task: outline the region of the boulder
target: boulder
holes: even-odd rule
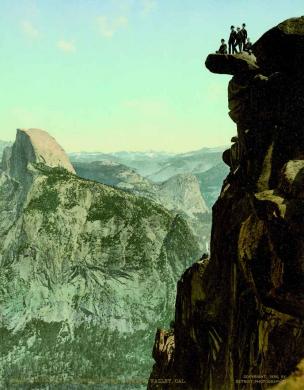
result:
[[[281,71],[290,72],[295,71],[298,73],[303,73],[304,47],[304,16],[288,19],[278,25],[265,33],[253,46],[253,52],[257,59],[257,63],[261,68],[269,73],[276,71]]]
[[[213,73],[226,74],[234,75],[248,73],[258,73],[259,68],[256,63],[256,59],[254,55],[243,52],[244,53],[232,55],[212,54],[208,55],[205,64],[208,70],[209,70]]]

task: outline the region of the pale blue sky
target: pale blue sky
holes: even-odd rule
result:
[[[208,53],[218,49],[220,38],[228,38],[230,24],[247,23],[249,34],[253,41],[268,29],[289,17],[303,15],[303,0],[293,0],[289,2],[280,0],[126,0],[0,0],[0,27],[2,88],[0,110],[0,139],[14,139],[16,128],[38,127],[49,131],[68,151],[93,150],[105,151],[128,150],[164,150],[177,152],[198,149],[202,147],[228,144],[236,128],[227,115],[227,84],[230,76],[213,75],[204,68],[203,64]]]

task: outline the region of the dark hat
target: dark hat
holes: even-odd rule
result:
[[[247,25],[244,23],[241,25],[244,27]]]
[[[231,28],[231,29],[236,27],[232,25]]]

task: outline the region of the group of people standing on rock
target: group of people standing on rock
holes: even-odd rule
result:
[[[233,54],[240,53],[244,51],[248,52],[250,55],[252,52],[252,44],[248,35],[246,28],[246,24],[244,22],[241,29],[239,26],[235,31],[235,26],[232,25],[230,29],[230,34],[229,38],[228,43],[229,54]],[[228,54],[227,49],[227,45],[224,39],[221,39],[221,45],[219,49],[216,53],[221,54]]]

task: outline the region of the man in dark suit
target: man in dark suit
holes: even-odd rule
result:
[[[247,41],[248,33],[247,35],[246,25],[244,22],[242,25],[242,31],[241,29],[242,35],[242,42],[243,50]]]
[[[236,45],[238,46],[240,54],[242,52],[243,46],[243,34],[241,29],[239,28],[241,27],[237,27],[236,40]]]
[[[235,27],[233,26],[231,26],[230,30],[231,30],[228,42],[229,48],[229,54],[233,54],[237,53],[236,46],[236,34]]]
[[[227,44],[226,44],[224,39],[221,39],[221,43],[220,47],[218,51],[215,52],[218,54],[227,54]]]

